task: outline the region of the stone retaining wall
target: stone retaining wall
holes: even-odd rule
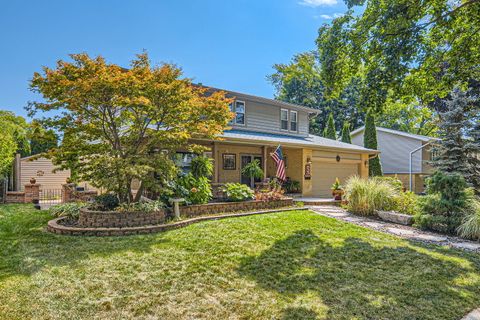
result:
[[[144,212],[136,212],[94,211],[83,208],[80,211],[78,222],[78,227],[93,228],[129,227],[151,225],[160,224],[164,222],[166,217],[166,212],[163,210],[148,213]]]
[[[180,215],[183,217],[193,217],[201,215],[230,212],[247,211],[269,209],[293,206],[293,198],[285,198],[285,199],[270,201],[262,201],[254,200],[250,201],[234,202],[227,202],[211,203],[199,205],[181,206],[180,209]]]
[[[153,225],[135,227],[113,228],[108,228],[104,227],[100,228],[83,228],[63,225],[62,221],[66,220],[66,217],[62,217],[51,220],[48,223],[47,229],[49,232],[61,235],[86,236],[119,236],[156,233],[170,230],[187,226],[194,223],[210,220],[217,220],[226,218],[250,216],[251,215],[266,214],[281,211],[303,210],[307,210],[307,208],[285,208],[283,209],[275,209],[269,210],[227,214],[214,216],[206,216],[193,218],[167,224]]]
[[[25,203],[25,192],[19,191],[7,191],[6,194],[6,200],[5,198],[6,203]]]

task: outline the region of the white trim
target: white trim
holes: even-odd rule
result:
[[[233,120],[234,120],[232,124],[232,125],[241,126],[246,126],[246,102],[242,100],[236,100],[233,102],[235,117]],[[238,102],[243,103],[243,108],[244,110],[243,115],[244,123],[237,123],[236,118],[237,113],[236,108],[237,110],[237,104]]]

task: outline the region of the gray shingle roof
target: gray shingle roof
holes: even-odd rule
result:
[[[317,148],[341,150],[353,152],[363,152],[372,154],[379,153],[377,150],[368,149],[363,147],[334,140],[325,138],[310,134],[306,137],[301,137],[267,133],[251,131],[237,130],[229,130],[224,132],[221,136],[227,140],[246,140],[254,142],[256,141],[273,144],[289,145],[293,145]]]

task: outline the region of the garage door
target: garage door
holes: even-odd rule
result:
[[[337,177],[339,178],[342,185],[350,176],[358,174],[358,164],[327,163],[318,161],[313,161],[312,166],[312,195],[318,197],[325,197],[330,198],[332,195],[331,187]]]

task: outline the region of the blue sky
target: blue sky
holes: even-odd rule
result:
[[[154,63],[166,62],[175,63],[183,69],[184,75],[204,84],[267,97],[273,97],[274,89],[265,77],[273,71],[272,64],[288,62],[294,54],[313,49],[318,27],[347,10],[342,0],[206,0],[202,1],[186,0],[154,1],[139,0],[25,1],[0,0],[0,40],[2,44],[0,52],[0,109],[11,110],[21,115],[26,115],[24,108],[28,100],[39,100],[38,96],[29,91],[28,82],[35,71],[40,71],[42,66],[54,66],[58,59],[68,59],[68,53],[86,52],[91,55],[102,55],[110,62],[127,67],[135,54],[146,50]]]

